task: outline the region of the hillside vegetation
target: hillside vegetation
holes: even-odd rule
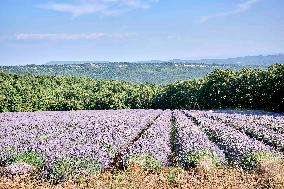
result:
[[[156,60],[138,61],[133,63],[152,63],[150,64],[157,63],[164,63],[168,62],[173,63],[200,64],[207,64],[228,65],[232,65],[234,64],[251,66],[254,65],[259,66],[259,65],[267,67],[268,66],[275,63],[284,63],[284,54],[277,54],[273,55],[266,55],[250,56],[246,56],[229,58],[211,59],[213,58],[205,59],[196,59],[192,60],[184,59],[175,59],[164,61],[160,60]],[[48,65],[54,65],[73,64],[96,63],[112,63],[108,61],[51,61],[45,64]]]
[[[52,76],[69,76],[90,77],[95,79],[104,80],[120,80],[133,82],[138,83],[164,84],[168,84],[180,80],[187,80],[201,78],[216,69],[228,69],[239,70],[245,67],[240,65],[224,65],[226,64],[219,65],[215,64],[191,63],[175,63],[171,62],[159,63],[129,63],[125,62],[115,63],[84,63],[74,62],[77,64],[65,64],[37,65],[15,66],[0,66],[0,71],[19,74],[47,75]],[[264,69],[264,66],[254,66],[254,68],[260,68]]]
[[[123,109],[127,108],[136,109],[144,108],[181,109],[207,109],[232,108],[259,109],[273,111],[284,111],[284,64],[273,64],[266,70],[247,68],[236,71],[229,69],[217,69],[200,79],[181,81],[166,85],[138,84],[129,82],[112,80],[104,81],[85,77],[83,78],[67,76],[43,76],[8,74],[4,72],[0,72],[0,112],[60,110],[106,109]]]

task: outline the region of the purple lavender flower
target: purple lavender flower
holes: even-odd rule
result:
[[[0,145],[1,151],[0,156],[6,159],[13,155],[23,151],[33,150],[41,154],[46,157],[48,165],[52,165],[53,162],[59,159],[63,159],[69,157],[83,157],[98,161],[102,164],[103,168],[108,167],[115,153],[131,139],[138,134],[143,127],[161,113],[161,110],[111,110],[107,111],[101,110],[96,111],[81,111],[59,112],[46,112],[0,113],[0,134],[1,132]]]
[[[284,150],[284,135],[274,130],[269,128],[266,124],[268,122],[263,120],[261,116],[259,116],[260,120],[265,121],[263,122],[259,122],[261,121],[255,119],[255,116],[248,116],[235,114],[213,113],[207,113],[206,117],[211,117],[237,129],[259,140],[261,140],[268,144],[270,144],[282,151]]]
[[[212,155],[216,157],[217,162],[215,163],[224,163],[225,161],[225,156],[222,150],[219,149],[217,145],[210,141],[206,134],[199,129],[189,118],[180,111],[174,111],[174,113],[173,114],[176,120],[176,153],[178,162],[184,166],[188,160],[188,156],[193,155],[199,151],[207,152],[212,153]]]
[[[157,160],[162,163],[163,166],[167,166],[170,164],[169,159],[169,158],[171,154],[170,133],[171,125],[171,110],[167,110],[162,113],[152,125],[142,135],[133,145],[124,152],[123,151],[124,156],[123,159],[126,164],[129,159],[133,156],[138,155],[144,155],[146,154],[150,156],[155,158]]]
[[[235,162],[235,163],[239,164],[243,157],[248,154],[254,152],[260,151],[269,152],[275,153],[272,148],[255,139],[253,139],[241,132],[224,124],[219,121],[211,119],[206,117],[205,112],[201,111],[187,111],[187,114],[194,117],[199,123],[200,127],[204,129],[211,138],[214,138],[218,146],[225,151],[229,158]]]

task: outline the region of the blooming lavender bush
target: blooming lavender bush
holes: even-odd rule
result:
[[[279,155],[273,148],[264,144],[261,140],[279,147],[283,148],[283,134],[281,129],[284,122],[283,116],[224,114],[210,111],[148,110],[98,110],[94,111],[45,112],[0,113],[0,166],[5,166],[12,162],[27,162],[42,168],[44,175],[52,174],[54,178],[68,178],[83,172],[89,174],[105,168],[112,168],[120,162],[126,167],[132,164],[139,164],[142,168],[156,170],[163,166],[172,165],[172,158],[174,153],[180,165],[184,166],[188,164],[196,165],[203,157],[210,158],[214,164],[226,162],[225,154],[232,162],[245,167],[253,167],[266,157],[275,157]],[[250,137],[256,136],[259,140]]]
[[[94,161],[98,161],[104,168],[108,167],[115,153],[131,139],[136,136],[145,125],[150,121],[155,119],[161,112],[161,110],[111,110],[109,111],[88,111],[54,112],[13,113],[6,113],[0,114],[1,125],[0,130],[1,135],[0,142],[0,148],[2,149],[0,153],[3,160],[8,158],[15,154],[32,150],[45,156],[47,160],[47,167],[50,167],[58,160],[70,157],[83,157],[88,158]],[[10,150],[12,147],[14,150]]]
[[[217,147],[217,145],[210,141],[206,134],[199,129],[191,120],[180,111],[174,111],[173,115],[174,115],[176,122],[176,151],[177,159],[180,164],[184,166],[188,164],[191,166],[195,166],[198,162],[200,160],[205,156],[210,157],[214,164],[217,165],[225,162],[225,156],[222,150]]]
[[[258,121],[248,121],[251,119],[243,119],[243,116],[232,115],[222,114],[218,114],[214,113],[214,114],[207,113],[207,117],[211,117],[220,120],[220,121],[229,125],[239,130],[244,132],[249,135],[263,141],[268,144],[270,144],[282,151],[284,150],[284,136],[280,133],[267,127],[265,127],[265,122],[263,123],[258,123]]]
[[[284,131],[284,120],[283,118],[284,114],[278,113],[274,113],[266,112],[268,113],[262,112],[252,112],[254,111],[244,112],[234,111],[234,113],[230,113],[215,111],[207,111],[206,114],[207,115],[213,118],[217,119],[220,117],[228,119],[225,121],[236,121],[242,123],[246,122],[248,124],[253,124],[271,129],[283,135]]]
[[[130,160],[132,156],[142,155],[143,154],[147,154],[154,158],[158,161],[160,161],[163,166],[167,166],[170,164],[169,159],[169,158],[171,154],[170,133],[171,125],[171,111],[169,110],[165,110],[150,127],[141,136],[132,146],[123,152],[123,159],[125,166],[128,166],[129,160]]]
[[[250,153],[254,152],[263,151],[269,153],[276,153],[271,147],[267,146],[261,142],[251,138],[243,133],[220,122],[206,117],[204,112],[198,111],[187,111],[187,115],[192,116],[199,122],[200,127],[202,127],[207,133],[209,135],[213,138],[219,147],[223,149],[231,160],[235,163],[240,165],[243,157]]]

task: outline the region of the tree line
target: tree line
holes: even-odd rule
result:
[[[192,63],[188,64],[184,63],[173,63],[169,62],[159,63],[126,63],[96,63],[74,64],[52,65],[36,65],[14,66],[0,66],[0,71],[18,74],[48,75],[61,76],[91,77],[91,78],[99,80],[118,80],[116,79],[127,81],[144,84],[146,83],[157,84],[169,84],[174,82],[178,80],[188,80],[197,78],[201,78],[212,71],[217,68],[239,70],[245,66],[235,64],[229,65],[205,64],[200,64]],[[259,66],[253,66],[256,68],[260,68],[264,69],[267,67]]]
[[[284,112],[284,64],[273,64],[266,70],[247,68],[237,71],[229,69],[217,69],[200,79],[181,81],[166,85],[140,84],[130,82],[113,80],[97,80],[86,77],[56,76],[37,76],[29,74],[22,75],[0,72],[0,112],[37,111],[93,110],[98,109],[146,109],[150,108],[171,109],[222,109],[226,108],[235,109],[255,109]]]

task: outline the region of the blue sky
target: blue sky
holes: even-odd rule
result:
[[[211,58],[221,58],[251,55],[284,53],[284,0],[278,0],[0,0],[0,65],[40,64],[55,60],[89,60],[130,61],[160,59],[164,60],[177,58],[186,59]]]

